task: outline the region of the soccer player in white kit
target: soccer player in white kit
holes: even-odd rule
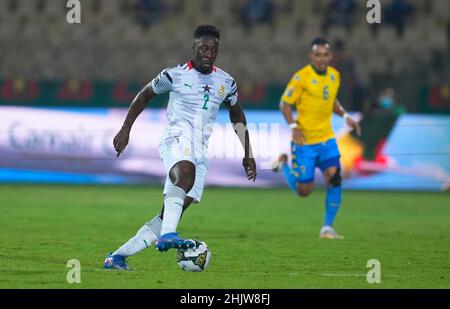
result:
[[[169,101],[167,109],[168,125],[159,144],[160,156],[167,173],[167,177],[164,189],[164,205],[160,215],[156,216],[139,229],[136,235],[114,252],[108,255],[103,268],[125,270],[129,269],[126,258],[139,252],[156,242],[156,248],[160,251],[166,251],[171,248],[187,249],[196,245],[190,240],[185,240],[176,233],[177,226],[183,212],[191,203],[200,201],[208,168],[208,163],[205,151],[210,134],[221,103],[225,104],[238,137],[244,149],[243,165],[248,179],[254,181],[256,177],[256,164],[252,154],[245,115],[237,100],[237,86],[235,80],[224,71],[214,66],[218,51],[220,35],[219,29],[209,25],[201,25],[194,31],[193,60],[175,67],[165,69],[141,90],[131,104],[123,126],[114,138],[113,144],[118,157],[128,144],[131,127],[138,116],[145,108],[150,100],[157,95],[169,92]]]

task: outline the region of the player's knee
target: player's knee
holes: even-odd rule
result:
[[[194,175],[185,175],[177,179],[178,180],[174,182],[174,185],[183,189],[186,193],[190,191],[192,188],[195,182],[195,172]]]
[[[307,189],[301,189],[298,191],[298,195],[301,197],[305,197],[309,196],[312,192],[311,190]]]
[[[341,186],[342,180],[341,173],[341,169],[339,168],[337,168],[336,171],[333,176],[329,179],[328,184],[333,187],[337,187]]]
[[[170,172],[169,175],[171,182],[176,186],[181,188],[187,192],[191,190],[195,182],[196,168],[192,162],[188,161],[181,161],[174,166]]]
[[[309,196],[312,193],[313,189],[307,186],[298,185],[300,186],[297,186],[297,192],[300,197],[305,197]]]

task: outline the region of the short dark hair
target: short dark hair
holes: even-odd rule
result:
[[[219,40],[220,38],[220,32],[215,26],[211,25],[201,25],[199,26],[198,26],[194,33],[194,38],[197,39],[201,38],[203,36],[211,36]]]
[[[312,48],[315,45],[319,45],[323,46],[327,45],[331,46],[331,44],[326,38],[320,37],[315,38],[312,42],[311,45]]]

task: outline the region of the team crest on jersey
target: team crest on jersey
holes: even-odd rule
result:
[[[330,74],[330,79],[334,82],[335,82],[335,78],[334,74]]]
[[[310,82],[313,84],[317,84],[318,83],[316,79],[314,79]]]
[[[220,97],[224,97],[225,93],[225,86],[222,84],[219,89],[218,92],[218,93]]]
[[[301,165],[299,169],[300,170],[300,174],[304,175],[306,171],[306,169],[304,165]]]
[[[287,89],[285,94],[287,97],[291,97],[294,91],[294,87],[289,87],[291,88]]]
[[[299,81],[301,80],[299,79],[301,79],[299,75],[295,75],[294,78],[294,80]]]

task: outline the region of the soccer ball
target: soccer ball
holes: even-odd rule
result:
[[[204,270],[208,267],[211,257],[211,252],[205,242],[196,240],[192,240],[195,242],[195,247],[184,250],[185,249],[179,249],[177,252],[177,263],[182,270],[190,272],[200,272]]]

